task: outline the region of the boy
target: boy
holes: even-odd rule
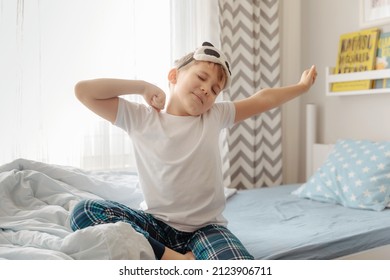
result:
[[[214,103],[218,94],[230,85],[231,79],[230,66],[222,52],[206,42],[201,47],[176,62],[175,67],[168,72],[170,96],[165,112],[165,93],[159,88],[144,81],[109,79],[98,79],[79,82],[75,88],[76,97],[86,106],[100,116],[127,131],[133,142],[140,182],[144,197],[140,210],[134,210],[112,201],[81,201],[73,211],[71,225],[74,230],[97,224],[121,221],[128,222],[149,240],[157,259],[253,259],[243,245],[226,227],[227,222],[222,215],[225,205],[225,199],[222,184],[222,176],[218,142],[220,130],[253,116],[278,106],[308,91],[314,82],[317,74],[314,66],[304,71],[298,84],[286,87],[261,90],[250,97],[239,101]],[[150,107],[126,101],[118,96],[126,94],[141,94]]]

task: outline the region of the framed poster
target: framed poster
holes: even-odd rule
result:
[[[390,24],[390,0],[360,0],[360,26],[363,28],[368,27],[379,26],[383,25]]]

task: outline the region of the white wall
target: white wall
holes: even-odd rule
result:
[[[358,139],[367,138],[375,140],[390,140],[390,112],[389,108],[390,100],[390,95],[369,96],[325,97],[325,67],[335,65],[336,61],[338,41],[341,34],[362,29],[359,25],[359,0],[283,0],[283,25],[284,51],[283,64],[284,68],[283,83],[287,84],[293,82],[294,70],[299,72],[313,64],[317,65],[318,73],[317,81],[309,93],[301,97],[293,104],[285,105],[283,109],[284,117],[285,156],[287,159],[285,163],[285,182],[303,182],[305,177],[305,126],[305,104],[314,103],[318,105],[318,121],[319,129],[317,135],[318,141],[324,143],[333,143],[340,138],[353,138]],[[300,43],[296,43],[294,38],[289,29],[294,31]],[[388,31],[390,26],[381,26],[382,30]],[[300,30],[297,29],[298,19],[300,20]],[[293,45],[285,40],[293,40]],[[299,56],[299,63],[294,55]]]

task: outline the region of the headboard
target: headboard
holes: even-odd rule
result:
[[[333,148],[333,145],[331,144],[320,144],[314,143],[312,146],[312,157],[311,172],[309,176],[310,176],[322,165]]]
[[[328,155],[333,148],[333,144],[320,144],[316,143],[317,125],[317,109],[315,104],[307,104],[306,107],[306,179],[308,179],[323,163],[326,159]]]

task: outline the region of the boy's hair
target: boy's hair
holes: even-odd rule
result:
[[[225,77],[225,84],[224,89],[230,86],[231,80],[231,74],[230,65],[225,56],[222,52],[217,49],[210,43],[204,42],[201,47],[192,52],[189,53],[174,62],[174,66],[179,70],[188,66],[192,64],[192,62],[202,61],[214,63],[220,65],[220,73],[218,73],[219,80],[223,80]]]

